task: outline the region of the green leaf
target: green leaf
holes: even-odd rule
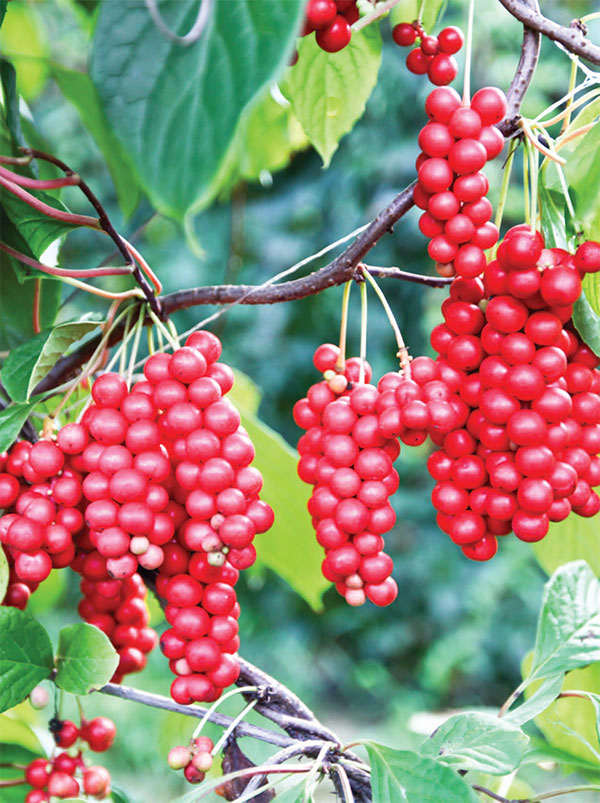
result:
[[[2,735],[2,742],[18,745],[39,756],[45,753],[35,733],[25,722],[10,715],[2,714],[0,717],[0,732]]]
[[[12,149],[12,153],[20,145],[24,145],[25,143],[21,132],[19,106],[19,99],[16,87],[16,72],[12,64],[4,58],[0,58],[0,79],[4,101],[4,115],[7,127],[10,134]]]
[[[27,403],[12,404],[3,410],[0,410],[0,453],[9,448],[17,439],[22,428],[36,404],[38,399]]]
[[[215,2],[212,16],[198,41],[187,47],[171,42],[156,27],[143,0],[131,0],[126,3],[102,3],[95,32],[91,66],[91,74],[110,125],[135,165],[143,187],[159,211],[180,219],[193,207],[198,210],[216,194],[240,117],[249,103],[284,67],[293,48],[305,4],[300,0],[287,0],[283,3],[258,3],[253,0],[237,0],[233,15],[229,3]],[[164,0],[159,5],[161,15],[171,31],[183,34],[192,28],[198,13],[198,0]]]
[[[10,729],[13,720],[3,716],[0,720],[0,732],[2,736],[2,742],[0,746],[1,761],[0,766],[0,781],[14,780],[23,777],[23,771],[13,765],[27,765],[37,758],[44,756],[44,752],[40,746],[35,752],[12,742],[4,739],[5,726]],[[2,788],[1,803],[23,803],[24,786],[19,786]],[[1,766],[5,764],[10,766]]]
[[[371,782],[373,794],[373,803],[438,803],[475,803],[478,799],[468,784],[451,769],[429,758],[422,757],[411,751],[400,751],[372,742],[365,742],[371,764]]]
[[[20,283],[11,265],[12,259],[2,252],[0,256],[0,349],[9,350],[17,346],[25,340],[34,336],[32,316],[35,286],[33,282],[28,282],[24,285]],[[58,311],[62,289],[62,283],[41,279],[41,307],[40,321],[43,328],[51,326]],[[2,227],[3,237],[6,230]]]
[[[546,584],[538,625],[533,660],[528,681],[567,671],[600,660],[600,583],[585,561],[575,561],[559,568]]]
[[[1,27],[6,13],[8,2],[8,0],[0,0],[0,27]]]
[[[421,20],[424,28],[427,33],[432,33],[439,15],[445,3],[445,0],[416,0],[402,0],[392,9],[390,17],[390,23],[392,27],[403,22],[411,22],[415,20],[419,17],[419,10],[422,9]]]
[[[564,673],[557,673],[559,674],[549,676],[542,681],[539,686],[518,708],[512,709],[505,715],[504,719],[508,722],[520,726],[533,719],[546,709],[558,696],[562,689],[564,678]]]
[[[132,799],[128,795],[120,786],[116,786],[111,780],[111,795],[113,803],[133,803]]]
[[[236,369],[234,372],[235,379],[234,384],[228,395],[229,400],[237,407],[244,410],[247,413],[257,414],[260,405],[261,397],[261,393],[260,389],[252,379],[246,374],[241,371]]]
[[[586,294],[582,294],[575,304],[572,317],[574,325],[585,344],[589,346],[596,355],[600,356],[600,317],[595,313],[585,295]]]
[[[535,717],[535,724],[544,735],[550,745],[580,759],[596,762],[596,772],[600,772],[598,758],[600,747],[597,718],[591,716],[590,704],[587,699],[564,697],[557,699]],[[600,688],[600,662],[583,668],[574,670],[566,674],[561,691],[566,692],[574,691],[578,694],[591,694],[595,699]],[[527,659],[522,663],[526,675]]]
[[[232,389],[231,397],[240,411],[242,424],[247,430],[256,448],[256,456],[253,464],[263,474],[264,486],[260,496],[274,509],[275,521],[273,526],[268,532],[258,536],[255,543],[259,562],[277,573],[316,610],[322,609],[321,596],[330,585],[321,573],[322,549],[316,541],[307,508],[310,491],[308,486],[299,479],[296,470],[298,455],[278,433],[259,420],[254,412],[256,403],[256,386],[249,385],[247,376],[245,394]],[[245,399],[249,399],[250,410],[246,405]]]
[[[547,248],[559,247],[564,249],[568,249],[567,232],[567,223],[568,211],[565,199],[562,193],[556,190],[551,190],[541,183],[539,187],[539,198],[541,217],[541,226]]]
[[[551,762],[559,764],[563,773],[567,773],[578,771],[584,772],[586,776],[600,779],[600,768],[597,761],[583,758],[561,749],[548,744],[545,740],[532,738],[532,743],[530,749],[526,751],[521,762],[521,766]]]
[[[313,34],[303,38],[298,45],[299,60],[288,72],[281,90],[291,103],[293,111],[303,127],[307,136],[322,158],[324,167],[328,166],[341,138],[351,130],[364,111],[366,103],[376,83],[381,59],[382,44],[378,26],[372,25],[354,34],[348,46],[338,53],[331,54],[324,51],[319,47]]]
[[[288,165],[294,152],[308,146],[309,142],[299,122],[292,112],[289,102],[281,95],[276,99],[269,88],[251,108],[245,121],[244,134],[240,144],[240,161],[238,170],[241,177],[250,181],[260,179],[265,172],[271,173],[282,169]]]
[[[0,600],[3,600],[8,586],[9,572],[9,568],[7,559],[3,548],[0,548]]]
[[[590,177],[600,175],[600,120],[585,134],[574,138],[561,149],[561,155],[567,158],[567,164],[564,169],[567,182],[572,193],[577,217],[581,223],[585,236],[589,239],[600,239],[600,196],[597,190],[597,183]],[[594,121],[600,114],[600,98],[596,98],[584,108],[571,124],[565,133],[566,136],[573,131]]]
[[[591,274],[589,273],[583,278],[583,290],[589,304],[596,315],[600,316],[600,272]]]
[[[0,607],[0,713],[21,702],[38,683],[49,675],[53,668],[52,644],[46,631],[29,613],[10,607]]]
[[[2,204],[8,217],[30,249],[35,258],[39,259],[48,246],[58,238],[77,227],[72,224],[53,219],[44,213],[37,210],[24,201],[6,190],[2,195]],[[62,211],[68,211],[62,203],[47,193],[27,188],[27,192],[49,206]]]
[[[55,63],[50,65],[51,72],[64,96],[75,106],[84,125],[95,141],[103,155],[114,182],[118,200],[123,214],[127,219],[136,210],[140,197],[140,190],[136,175],[124,151],[109,124],[101,105],[96,88],[87,74],[74,70],[67,69]]]
[[[594,708],[596,716],[595,723],[597,737],[600,739],[600,694],[593,692],[576,689],[570,693],[578,695],[590,701]]]
[[[3,385],[12,399],[20,402],[28,400],[37,384],[51,369],[60,357],[65,354],[68,348],[98,326],[100,322],[83,320],[63,323],[53,329],[41,333],[22,345],[12,350],[3,364],[1,376]]]
[[[423,756],[430,757],[457,769],[474,770],[494,775],[506,775],[517,767],[529,740],[519,727],[489,713],[475,712],[458,714],[449,718],[427,739],[419,746],[419,753]]]
[[[58,687],[70,693],[80,695],[87,694],[91,691],[100,688],[110,680],[119,662],[119,656],[106,635],[95,626],[83,622],[61,628],[59,635],[58,648],[56,660],[57,672],[55,683]]]
[[[563,564],[577,560],[585,560],[590,566],[596,575],[600,577],[600,530],[596,517],[586,518],[575,516],[569,516],[565,521],[557,523],[551,523],[547,536],[541,541],[531,544],[533,552],[538,562],[549,576]]]

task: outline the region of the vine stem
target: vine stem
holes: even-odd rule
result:
[[[181,714],[194,718],[203,719],[207,713],[207,709],[197,706],[186,706],[175,703],[172,699],[118,684],[109,683],[94,693],[101,693],[138,703],[151,707]],[[239,736],[246,736],[260,740],[279,747],[286,748],[295,744],[295,740],[286,735],[248,723],[240,722],[237,726],[236,731]],[[233,718],[215,711],[210,716],[209,721],[218,726],[226,728],[233,722]]]
[[[339,345],[339,354],[335,366],[335,370],[340,373],[344,371],[346,356],[347,332],[349,304],[350,290],[351,292],[352,280],[345,283],[343,294],[340,326]]]
[[[40,313],[41,293],[41,281],[39,278],[34,281],[33,309],[32,314],[32,324],[34,333],[38,335],[41,331],[41,317]]]
[[[0,176],[0,185],[31,207],[35,209],[46,216],[74,226],[82,226],[97,229],[101,228],[99,220],[90,216],[80,215],[65,212],[49,205],[45,203],[29,193],[13,181]]]
[[[400,368],[404,371],[407,378],[410,378],[410,358],[408,354],[408,350],[405,344],[398,324],[391,308],[381,289],[369,272],[368,266],[363,265],[363,274],[375,291],[384,309],[394,333],[398,349],[397,356],[400,361]]]
[[[87,278],[94,277],[120,275],[132,275],[132,269],[128,267],[100,267],[88,269],[67,269],[49,266],[25,255],[4,243],[0,243],[0,248],[13,257],[24,264],[50,275],[58,277],[74,278],[81,277]]]

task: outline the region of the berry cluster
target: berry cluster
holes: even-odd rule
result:
[[[184,776],[189,783],[194,784],[200,783],[204,780],[205,774],[212,768],[213,758],[212,751],[214,746],[212,740],[207,737],[198,737],[191,740],[188,746],[178,746],[171,749],[168,755],[167,761],[171,769],[176,770],[183,770]]]
[[[428,253],[435,262],[438,273],[444,276],[458,275],[469,278],[480,276],[486,265],[485,251],[498,241],[498,228],[491,222],[492,206],[485,197],[489,187],[488,179],[481,171],[486,162],[496,157],[503,148],[504,138],[495,126],[506,114],[506,99],[502,91],[494,87],[485,87],[474,94],[470,106],[462,105],[459,95],[451,87],[433,89],[426,101],[426,110],[430,120],[421,130],[418,139],[421,151],[416,163],[419,179],[414,191],[415,204],[424,211],[419,220],[419,229],[429,240]]]
[[[114,723],[106,717],[98,717],[89,721],[83,721],[80,729],[70,720],[51,720],[50,725],[57,745],[65,751],[57,753],[51,761],[44,758],[36,758],[25,768],[25,782],[33,788],[25,796],[25,803],[45,803],[54,798],[76,798],[82,793],[102,800],[110,796],[110,773],[102,766],[86,766],[81,749],[73,756],[66,750],[75,746],[78,740],[85,742],[93,752],[103,752],[111,746],[116,734]]]
[[[339,358],[339,348],[325,343],[317,349],[313,358],[315,366],[326,377],[308,390],[307,397],[296,402],[293,413],[296,423],[306,431],[297,444],[300,457],[298,472],[301,479],[314,487],[308,507],[319,544],[325,548],[326,556],[322,566],[324,576],[336,585],[338,591],[350,605],[361,605],[368,599],[378,605],[389,605],[397,596],[397,585],[391,576],[392,560],[383,550],[383,535],[395,524],[395,514],[388,500],[398,487],[398,475],[392,465],[399,453],[398,442],[384,437],[378,431],[378,413],[382,396],[380,388],[360,381],[360,361],[355,358],[345,361],[344,372],[336,373],[335,368]],[[365,365],[366,383],[371,377],[370,367]]]
[[[595,369],[600,361],[582,342],[570,324],[572,305],[581,292],[581,273],[600,270],[600,249],[593,242],[581,245],[574,257],[561,249],[545,249],[541,235],[519,225],[508,232],[495,259],[486,267],[483,283],[478,279],[456,279],[449,299],[441,306],[445,322],[434,329],[431,342],[440,355],[438,363],[446,363],[458,373],[458,391],[468,410],[466,422],[436,442],[441,448],[429,458],[429,469],[437,484],[432,496],[440,526],[472,559],[490,559],[497,549],[496,536],[512,532],[523,541],[538,541],[546,535],[550,521],[563,521],[571,511],[589,517],[600,511],[600,498],[592,488],[600,483],[600,372]]]
[[[0,504],[7,512],[0,520],[0,539],[11,563],[10,585],[4,604],[25,606],[28,596],[53,566],[70,566],[82,576],[80,615],[106,633],[119,652],[120,662],[113,680],[119,682],[125,674],[144,668],[146,655],[156,644],[156,635],[148,625],[144,583],[137,571],[154,571],[157,591],[167,602],[166,617],[171,626],[160,642],[176,676],[172,691],[177,702],[214,699],[238,677],[238,607],[234,587],[240,572],[255,562],[254,536],[271,528],[274,512],[259,496],[263,477],[251,464],[255,453],[236,408],[225,398],[234,381],[232,369],[218,361],[222,349],[218,338],[207,332],[197,332],[172,354],[155,354],[146,361],[143,379],[130,390],[121,376],[105,373],[92,384],[92,402],[79,423],[68,424],[59,431],[56,442],[18,443],[1,461]]]
[[[83,597],[78,606],[78,612],[83,620],[97,627],[106,634],[119,654],[119,664],[110,682],[120,683],[125,675],[140,671],[146,666],[146,655],[154,649],[158,642],[158,637],[154,629],[148,626],[149,615],[145,600],[147,590],[141,576],[136,573],[126,580],[107,579],[103,562],[93,555],[82,554],[83,558],[81,572],[83,576],[80,585]]]
[[[0,518],[0,538],[10,566],[9,584],[4,603],[24,609],[31,593],[49,574],[52,568],[61,568],[71,564],[75,556],[74,538],[85,526],[79,506],[82,496],[82,478],[80,473],[72,467],[60,448],[50,441],[42,440],[33,445],[27,442],[18,442],[8,454],[0,455],[0,508],[10,512]]]
[[[417,37],[420,41],[419,46],[410,51],[406,60],[406,64],[409,71],[415,74],[422,75],[427,74],[430,82],[438,86],[444,86],[450,83],[456,78],[458,71],[458,65],[453,55],[461,49],[464,39],[462,32],[459,28],[452,26],[444,28],[437,36],[427,35],[419,21],[396,24],[392,30],[393,39],[399,46],[410,47],[415,44]]]
[[[351,37],[351,26],[359,17],[356,0],[308,0],[305,15],[305,21],[302,35],[306,36],[316,30],[316,41],[320,48],[327,52],[333,53],[340,51],[349,44]]]

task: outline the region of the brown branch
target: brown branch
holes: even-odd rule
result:
[[[506,138],[518,131],[519,111],[525,95],[533,78],[538,61],[541,45],[541,33],[524,24],[523,38],[520,58],[512,80],[507,93],[507,113],[505,119],[497,126]],[[537,0],[526,0],[529,9],[533,12],[539,11],[539,6]]]
[[[574,20],[569,27],[562,26],[541,14],[537,8],[533,8],[530,3],[526,3],[521,0],[499,0],[509,13],[525,25],[550,39],[559,43],[570,52],[596,65],[600,65],[600,47],[586,39],[587,29],[580,21]]]

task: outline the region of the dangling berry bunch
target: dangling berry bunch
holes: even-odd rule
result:
[[[399,23],[392,28],[392,36],[396,44],[403,47],[412,47],[419,38],[419,45],[408,53],[406,64],[409,71],[419,75],[427,75],[430,81],[437,86],[444,86],[452,82],[458,74],[458,66],[454,56],[462,47],[464,40],[462,32],[459,28],[452,26],[444,28],[437,36],[427,34],[418,20],[411,23]]]

